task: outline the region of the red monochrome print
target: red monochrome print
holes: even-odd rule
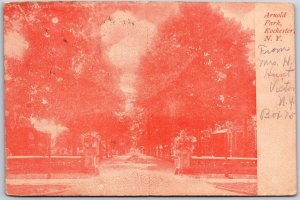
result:
[[[257,163],[256,148],[256,97],[253,37],[254,33],[253,4],[237,3],[167,3],[153,2],[149,3],[123,2],[49,2],[45,3],[7,3],[4,10],[6,155],[7,193],[11,195],[68,195],[106,196],[112,195],[255,195]]]

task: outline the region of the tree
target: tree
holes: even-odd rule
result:
[[[180,129],[187,128],[191,131],[204,129],[212,126],[219,121],[232,120],[240,118],[248,118],[255,113],[255,86],[253,83],[255,79],[255,71],[253,66],[248,60],[248,49],[247,45],[251,42],[251,38],[253,34],[250,30],[245,30],[235,21],[230,19],[226,19],[220,11],[212,9],[209,4],[204,3],[202,4],[186,3],[180,5],[180,13],[161,26],[156,41],[141,62],[141,66],[139,70],[138,97],[137,105],[144,108],[149,121],[155,118],[164,118],[156,122],[153,128],[158,133],[159,137],[166,134],[170,141]]]
[[[89,7],[79,3],[54,3],[12,3],[5,6],[4,32],[5,36],[5,66],[6,124],[8,141],[20,127],[34,127],[29,120],[31,116],[41,119],[48,119],[67,126],[73,138],[83,131],[93,131],[97,125],[106,127],[112,125],[107,123],[115,116],[115,112],[119,112],[124,98],[118,87],[119,70],[111,66],[103,55],[100,34],[97,34],[97,29],[112,11],[111,9],[105,11],[93,7]],[[20,52],[16,49],[10,51],[14,44],[19,44],[24,51]],[[68,14],[65,13],[65,5],[68,5]],[[18,40],[12,42],[10,38]],[[106,116],[107,120],[102,117]]]

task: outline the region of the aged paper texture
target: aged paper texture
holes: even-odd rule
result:
[[[294,36],[294,9],[292,4],[284,3],[124,2],[25,2],[21,3],[6,3],[4,9],[5,102],[6,160],[6,191],[8,195],[29,196],[199,196],[219,196],[294,195],[296,190],[295,59]]]
[[[295,76],[294,21],[294,8],[292,4],[283,4],[279,3],[269,4],[263,4],[257,3],[255,11],[255,28],[256,68],[257,124],[258,165],[258,193],[262,195],[270,194],[273,195],[296,194],[296,145],[295,84]]]

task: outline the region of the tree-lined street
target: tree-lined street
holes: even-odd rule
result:
[[[220,4],[201,3],[184,3],[174,2],[167,4],[161,2],[141,3],[127,3],[50,2],[46,3],[15,3],[5,5],[5,98],[7,174],[8,193],[25,191],[32,195],[42,193],[69,195],[162,195],[241,194],[255,194],[256,189],[255,180],[257,160],[256,135],[256,95],[254,57],[254,27],[249,23],[246,28],[242,22],[244,15]],[[246,4],[239,4],[248,15],[253,14],[253,6]],[[228,179],[230,173],[234,180]]]

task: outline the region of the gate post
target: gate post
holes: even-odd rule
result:
[[[86,133],[82,135],[83,150],[83,154],[84,158],[83,161],[84,171],[91,173],[98,174],[97,161],[97,159],[96,159],[99,154],[99,143],[100,137],[98,133],[96,132],[89,132],[91,133]]]

